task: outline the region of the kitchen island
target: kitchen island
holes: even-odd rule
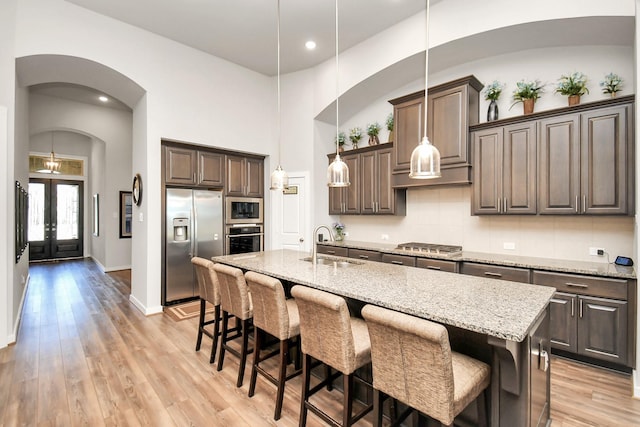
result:
[[[308,253],[284,250],[245,254],[214,257],[213,261],[275,277],[286,283],[303,285],[340,295],[356,305],[373,304],[444,324],[448,328],[453,349],[483,360],[492,366],[491,404],[491,426],[543,426],[549,424],[549,372],[548,366],[549,340],[548,305],[555,288],[531,285],[366,261],[341,259],[322,256],[325,260],[315,265],[308,260]]]

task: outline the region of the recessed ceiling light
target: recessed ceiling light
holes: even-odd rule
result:
[[[314,41],[310,40],[305,43],[305,47],[309,50],[312,50],[316,48],[316,43]]]
[[[109,100],[109,98],[103,95],[104,96],[100,96],[98,99],[102,102],[106,102],[105,103]]]

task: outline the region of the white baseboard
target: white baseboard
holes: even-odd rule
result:
[[[30,274],[27,274],[25,285],[19,306],[18,311],[14,325],[13,329],[13,333],[8,336],[7,341],[8,344],[16,344],[18,332],[21,319],[21,313],[22,313],[27,291],[30,281]]]
[[[161,313],[163,312],[163,308],[161,305],[159,306],[148,308],[143,304],[136,298],[135,298],[131,293],[129,298],[131,303],[137,308],[146,316],[148,316]]]
[[[640,372],[636,369],[635,368],[632,372],[633,386],[633,397],[639,399],[640,399]]]
[[[102,268],[105,273],[107,273],[115,271],[127,270],[131,269],[131,265],[126,265],[122,266],[118,266],[106,268]]]
[[[96,265],[97,264],[102,271],[102,272],[106,272],[105,269],[105,267],[101,264],[99,260],[92,256],[90,256],[90,257]]]

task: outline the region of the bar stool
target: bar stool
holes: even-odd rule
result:
[[[300,323],[297,303],[292,299],[286,299],[283,287],[279,280],[259,273],[250,271],[244,274],[250,291],[253,305],[254,343],[254,352],[248,396],[253,397],[255,390],[257,374],[261,374],[277,387],[276,404],[274,415],[274,420],[280,419],[286,381],[300,374],[302,370],[298,369],[288,375],[286,374],[289,357],[289,352],[292,339],[300,336]],[[279,348],[263,356],[260,354],[265,334],[269,334],[279,340]],[[278,378],[276,378],[263,368],[259,363],[279,354]]]
[[[220,333],[219,329],[221,316],[220,315],[220,300],[219,287],[217,277],[213,267],[214,263],[210,260],[198,257],[193,257],[191,261],[195,268],[197,282],[199,286],[200,304],[200,309],[197,341],[195,351],[200,351],[203,333],[212,339],[212,345],[210,357],[210,363],[214,362],[216,352]],[[207,302],[214,306],[213,319],[205,320]],[[204,327],[213,324],[213,332],[209,331]]]
[[[345,300],[340,296],[303,286],[294,286],[291,291],[298,305],[300,320],[301,348],[303,355],[303,382],[299,426],[306,426],[307,410],[309,410],[333,426],[349,427],[373,409],[371,404],[352,417],[354,380],[362,381],[354,375],[355,370],[371,362],[369,335],[365,322],[361,319],[351,317]],[[344,399],[342,425],[310,402],[310,397],[341,374],[343,375]],[[311,357],[339,371],[310,389]]]
[[[220,285],[220,298],[222,313],[222,323],[221,344],[220,353],[218,359],[217,370],[222,371],[226,350],[240,358],[237,382],[236,386],[241,387],[243,383],[244,373],[247,355],[254,350],[248,348],[249,335],[251,327],[251,320],[253,316],[251,297],[242,270],[237,268],[221,264],[214,264],[214,268]],[[239,323],[239,333],[231,336],[228,334],[233,331],[228,328],[228,320],[231,315],[235,316]],[[229,346],[228,342],[237,338],[241,338],[241,347],[239,351]]]
[[[448,333],[443,325],[419,318],[372,305],[366,305],[362,310],[362,315],[365,319],[368,327],[371,341],[374,395],[374,426],[380,426],[382,421],[382,409],[383,394],[391,397],[439,421],[445,426],[453,426],[454,419],[472,402],[477,399],[478,417],[478,425],[487,426],[486,395],[490,381],[490,369],[489,365],[465,355],[451,351]],[[406,411],[397,423],[408,416]]]

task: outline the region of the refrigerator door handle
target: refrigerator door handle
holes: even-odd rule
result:
[[[192,231],[191,248],[191,252],[190,257],[198,256],[197,245],[197,241],[198,237],[197,232],[197,227],[198,223],[197,218],[198,214],[197,213],[197,205],[195,201],[195,197],[193,197],[192,202],[192,217],[191,221]]]

